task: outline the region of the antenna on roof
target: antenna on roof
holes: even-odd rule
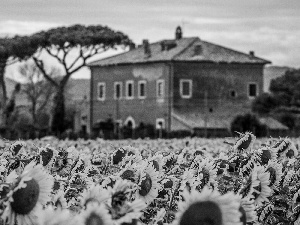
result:
[[[183,31],[186,23],[187,23],[183,18],[181,21],[181,27]]]

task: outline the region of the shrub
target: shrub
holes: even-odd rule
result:
[[[239,115],[232,121],[231,126],[231,131],[232,133],[237,132],[243,133],[248,131],[251,132],[258,137],[263,137],[267,135],[267,129],[266,125],[261,124],[256,116],[252,114],[247,114],[243,115]]]

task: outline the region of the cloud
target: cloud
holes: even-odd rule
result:
[[[47,22],[43,22],[27,21],[7,20],[5,21],[0,21],[0,36],[12,36],[17,34],[20,35],[26,35],[34,33],[39,31],[48,29],[54,27],[60,26],[62,24]]]

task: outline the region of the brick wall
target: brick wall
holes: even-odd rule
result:
[[[92,122],[94,125],[97,121],[104,120],[110,117],[114,119],[121,119],[123,123],[130,115],[135,121],[137,127],[141,122],[155,124],[156,118],[165,118],[167,123],[168,103],[168,91],[169,67],[163,63],[154,63],[156,64],[124,65],[101,67],[91,67],[92,91],[93,100],[92,105]],[[156,80],[163,79],[165,80],[165,98],[163,102],[158,102],[156,98]],[[105,101],[97,101],[97,86],[98,82],[106,82],[106,97]],[[125,86],[127,80],[134,80],[134,98],[129,100],[125,98],[125,93],[126,89]],[[146,80],[146,99],[138,99],[138,80]],[[114,99],[114,82],[123,82],[122,89],[122,97],[119,101]]]
[[[196,63],[174,63],[174,99],[173,104],[175,109],[180,111],[195,112],[203,117],[208,116],[209,118],[227,120],[228,125],[237,114],[242,114],[251,111],[251,104],[252,100],[248,96],[248,83],[253,82],[258,84],[258,94],[262,93],[263,89],[263,65],[238,64]],[[191,99],[183,99],[180,95],[180,79],[193,79],[193,91]],[[231,96],[231,91],[235,91],[236,95],[235,97]],[[207,95],[207,104],[205,101],[206,97]]]

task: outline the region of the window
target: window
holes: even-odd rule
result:
[[[146,98],[146,81],[142,80],[143,81],[139,81],[138,84],[138,96],[141,100],[142,99]]]
[[[129,99],[133,99],[134,97],[134,81],[130,80],[131,81],[126,81],[126,98]]]
[[[106,87],[105,83],[101,82],[100,83],[99,81],[98,86],[97,92],[98,91],[97,95],[97,99],[100,101],[104,101],[105,99],[105,95]]]
[[[257,96],[258,95],[257,84],[255,83],[249,83],[248,86],[248,97],[253,98]]]
[[[191,98],[192,96],[192,80],[188,79],[181,79],[180,82],[180,94],[182,98]]]
[[[157,118],[156,121],[156,129],[165,129],[165,119],[163,118]]]
[[[156,92],[157,96],[157,98],[162,99],[163,99],[164,95],[164,80],[157,80],[156,86],[157,88]]]
[[[230,93],[230,97],[234,98],[237,97],[237,94],[235,90],[231,90]]]
[[[121,99],[122,97],[122,82],[115,82],[114,85],[114,99]]]

